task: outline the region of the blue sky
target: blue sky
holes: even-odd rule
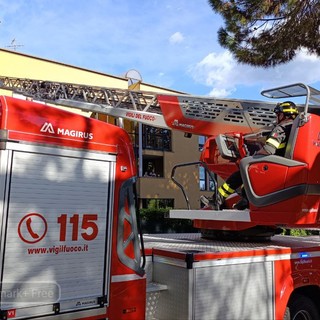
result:
[[[320,88],[320,59],[301,51],[293,62],[271,69],[255,68],[237,63],[228,52],[217,43],[217,30],[223,23],[221,17],[213,12],[207,0],[77,0],[0,0],[0,47],[7,49],[12,45],[21,45],[15,49],[20,52],[122,77],[130,69],[139,70],[144,82],[197,95],[209,95],[217,97],[227,97],[249,99],[264,99],[260,94],[262,89],[293,83],[302,82]]]

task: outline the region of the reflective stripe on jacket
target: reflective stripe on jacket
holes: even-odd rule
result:
[[[285,152],[285,150],[289,137],[293,121],[294,120],[290,120],[276,126],[274,128],[271,132],[267,138],[266,143],[264,147],[265,151],[269,154],[273,154],[277,155],[284,156]]]

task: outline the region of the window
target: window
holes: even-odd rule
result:
[[[199,167],[199,187],[201,191],[214,191],[215,185],[211,178],[209,174],[205,169],[204,167],[200,166]],[[199,136],[198,142],[199,146],[199,151],[202,152],[207,139],[207,137],[203,136]]]
[[[199,186],[201,191],[214,191],[214,183],[211,178],[209,174],[206,171],[204,167],[200,166],[199,167]]]
[[[207,138],[204,136],[199,136],[198,142],[199,144],[199,149],[200,153],[202,151]]]
[[[174,208],[174,199],[141,199],[142,203],[142,208],[151,209],[170,208]]]
[[[143,135],[142,139],[143,143],[143,148],[146,149],[165,151],[170,151],[172,150],[171,143],[171,131],[167,129],[163,129],[145,125],[143,125],[142,129]]]
[[[143,156],[143,176],[146,177],[164,177],[163,161],[163,157],[153,156]]]

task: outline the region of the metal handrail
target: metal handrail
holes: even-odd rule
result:
[[[190,210],[191,209],[189,199],[184,188],[182,184],[178,182],[174,176],[175,174],[176,169],[180,167],[184,167],[194,165],[200,165],[205,168],[205,170],[209,175],[214,184],[214,188],[215,198],[217,194],[217,183],[215,178],[213,174],[209,169],[206,163],[205,163],[201,161],[196,161],[198,162],[194,162],[184,163],[178,164],[173,167],[171,173],[171,179],[181,190],[183,194],[186,201],[188,210]]]

